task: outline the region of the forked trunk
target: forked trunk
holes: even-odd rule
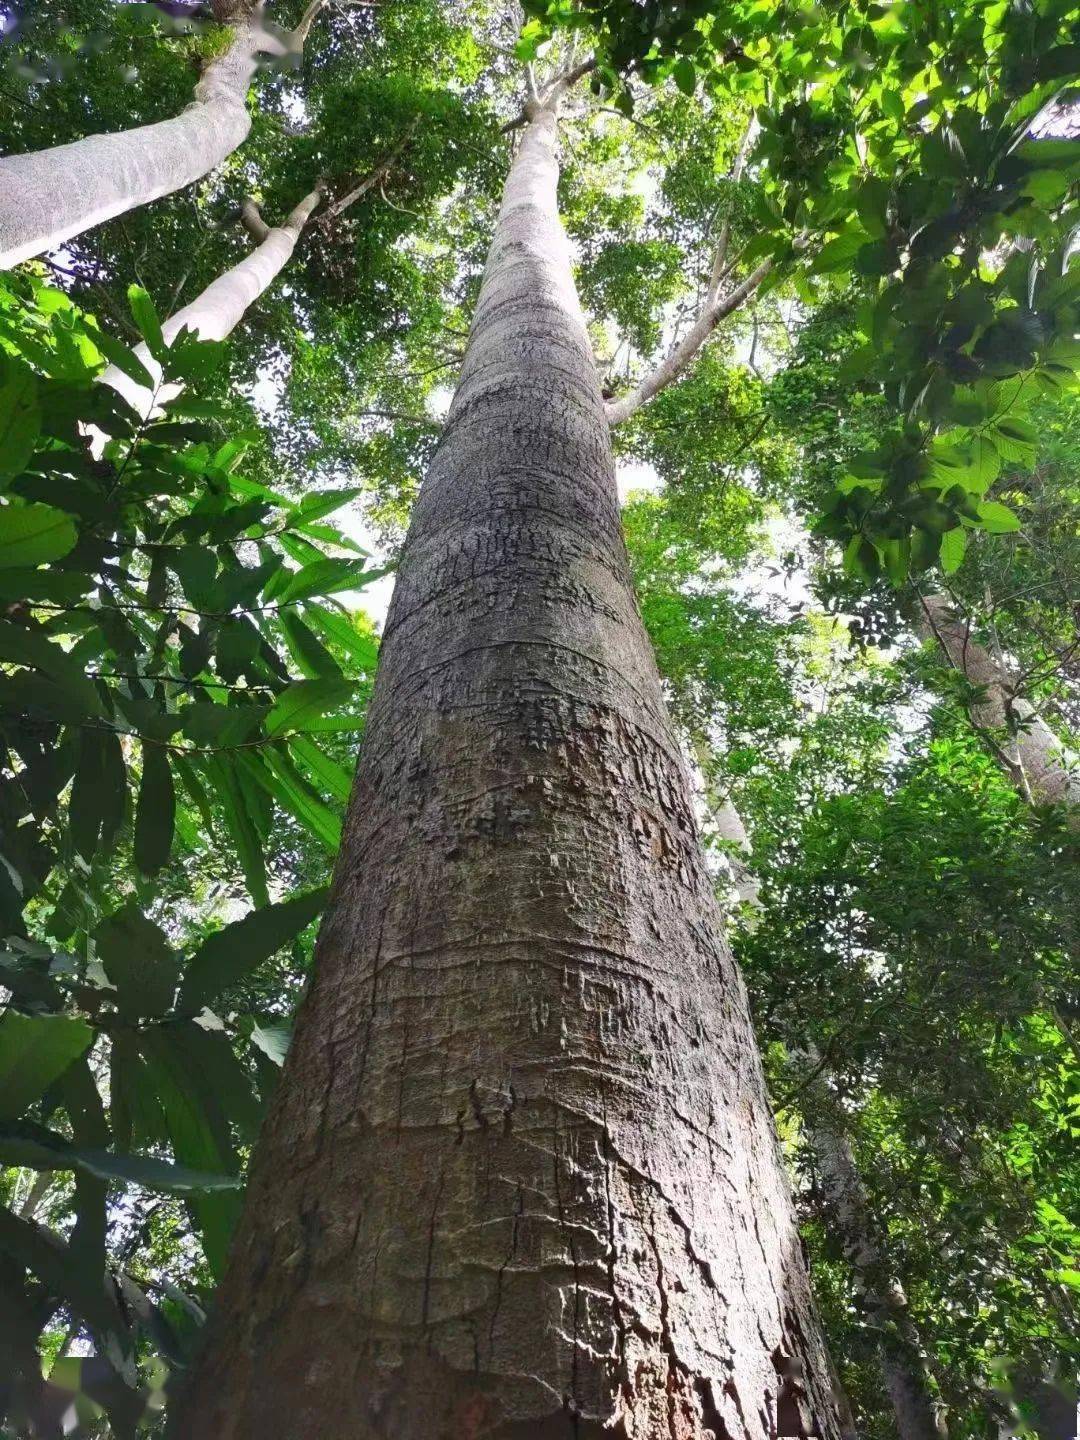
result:
[[[406,541],[316,974],[258,1154],[215,1324],[173,1423],[184,1439],[596,1440],[776,1440],[777,1434],[838,1437],[836,1407],[740,978],[727,950],[693,821],[691,794],[631,589],[603,404],[556,209],[555,115],[534,103],[506,189],[458,391]]]
[[[50,149],[0,158],[0,270],[52,250],[90,228],[197,181],[214,169],[245,140],[252,125],[245,99],[262,51],[282,48],[262,27],[262,4],[256,4],[250,16],[238,24],[231,47],[207,67],[195,90],[194,100],[176,117],[127,131],[93,136]]]

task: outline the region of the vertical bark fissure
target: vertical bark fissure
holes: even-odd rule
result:
[[[50,149],[0,158],[0,270],[54,249],[92,227],[184,187],[206,176],[246,139],[252,125],[245,100],[261,54],[281,51],[281,43],[263,27],[263,5],[259,2],[237,23],[230,49],[209,64],[196,87],[193,101],[178,116],[123,132],[94,135]]]
[[[838,1440],[836,1407],[740,977],[729,952],[694,823],[692,795],[635,602],[621,533],[608,427],[557,209],[556,115],[534,100],[508,180],[457,393],[405,543],[315,976],[254,1165],[243,1218],[209,1340],[174,1422],[178,1436],[320,1436],[322,1440],[650,1440],[675,1426],[678,1439],[774,1440],[767,1419],[780,1405],[775,1353],[793,1356],[802,1377],[801,1432]],[[279,1279],[276,1261],[297,1243],[297,1218],[317,1197],[321,1229],[302,1288]],[[271,1260],[255,1284],[254,1259]]]

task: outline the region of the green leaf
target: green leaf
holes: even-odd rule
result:
[[[224,927],[206,940],[192,958],[186,970],[180,992],[180,1005],[186,1010],[196,1013],[222,992],[245,977],[299,934],[324,909],[329,893],[328,889],[319,889],[283,902],[252,911],[242,919]]]
[[[1034,172],[1027,176],[1023,183],[1023,188],[1021,193],[1031,198],[1040,206],[1052,207],[1062,200],[1069,191],[1071,182],[1067,174],[1055,169],[1043,169]]]
[[[294,682],[276,699],[265,722],[266,734],[275,736],[305,729],[308,722],[345,703],[354,693],[354,683],[332,675],[319,678]]]
[[[68,820],[72,844],[88,863],[93,860],[99,848],[110,849],[123,822],[126,797],[126,774],[119,737],[112,730],[85,728],[79,733],[77,762],[68,805]]]
[[[310,603],[305,606],[304,615],[326,639],[346,653],[359,669],[368,674],[374,674],[378,657],[378,639],[370,630],[360,630],[350,617],[320,605]]]
[[[340,765],[322,752],[307,735],[295,735],[290,738],[289,745],[291,751],[300,761],[318,787],[338,801],[345,803],[349,799],[352,782],[350,774]]]
[[[260,759],[248,754],[242,754],[239,759],[246,774],[281,806],[292,814],[315,835],[333,856],[340,846],[342,824],[340,817],[317,797],[306,784],[286,756],[275,746],[263,751]]]
[[[94,933],[95,944],[107,977],[116,989],[118,1009],[126,1016],[134,1018],[164,1015],[172,1006],[177,981],[178,961],[163,932],[156,924],[143,915],[134,903],[105,919]]]
[[[349,503],[364,491],[359,487],[328,491],[312,491],[305,495],[298,510],[289,522],[290,528],[296,523],[307,524],[323,517]]]
[[[1019,519],[1013,511],[999,502],[989,501],[978,504],[979,519],[983,528],[992,534],[1000,534],[1016,532],[1021,528]]]
[[[207,1172],[168,1162],[154,1156],[126,1153],[73,1145],[63,1136],[39,1126],[27,1126],[24,1133],[0,1133],[0,1163],[23,1166],[41,1171],[68,1170],[87,1174],[107,1183],[118,1181],[137,1185],[160,1193],[182,1195],[238,1189],[241,1183],[240,1176]]]
[[[939,556],[942,569],[947,575],[956,572],[963,560],[967,544],[967,531],[962,527],[955,527],[942,534]]]
[[[308,678],[327,676],[340,678],[342,673],[338,664],[306,624],[293,611],[282,611],[279,618],[289,651],[297,665]]]
[[[93,334],[94,343],[110,363],[141,387],[153,391],[157,385],[154,378],[136,353],[103,331],[95,330]]]
[[[132,284],[128,290],[128,300],[136,324],[145,341],[152,356],[161,363],[166,357],[167,349],[162,332],[161,325],[153,300],[146,290],[137,284]]]
[[[99,717],[104,716],[104,708],[94,681],[86,676],[81,665],[43,632],[0,620],[0,660],[33,667],[47,676],[70,698],[71,704],[86,716]]]
[[[859,252],[869,241],[870,237],[861,226],[852,225],[832,240],[825,244],[814,259],[810,267],[810,274],[830,274],[850,268]]]
[[[18,475],[24,470],[33,453],[41,427],[41,414],[37,393],[37,380],[32,370],[11,357],[0,354],[0,374],[3,378],[0,382],[0,478]]]
[[[19,1267],[26,1266],[42,1283],[50,1294],[60,1297],[76,1316],[88,1324],[102,1350],[112,1357],[121,1358],[130,1348],[130,1335],[122,1315],[105,1286],[102,1272],[88,1273],[85,1267],[73,1261],[71,1249],[62,1239],[29,1220],[22,1219],[5,1206],[0,1206],[0,1249],[12,1258]]]
[[[256,905],[264,906],[269,903],[264,858],[261,843],[236,772],[235,761],[232,756],[215,756],[210,758],[207,769],[221,805],[226,825],[240,861],[251,896]]]
[[[0,567],[33,566],[61,558],[73,549],[78,539],[75,523],[69,515],[46,504],[6,505],[0,506]]]
[[[147,875],[153,875],[165,865],[171,852],[175,821],[175,790],[167,752],[163,746],[144,741],[142,745],[142,772],[136,810],[134,834],[134,858],[140,870]]]
[[[239,1164],[219,1097],[202,1079],[177,1033],[181,1027],[160,1025],[147,1027],[139,1032],[138,1041],[150,1080],[159,1099],[168,1136],[177,1160],[193,1169],[224,1174],[238,1174]],[[189,1203],[213,1274],[218,1277],[224,1269],[230,1238],[240,1213],[239,1197],[234,1191],[195,1195]]]
[[[13,1119],[39,1098],[70,1064],[88,1049],[94,1037],[91,1027],[83,1020],[61,1015],[25,1015],[9,1008],[0,1019],[0,1120]]]
[[[695,90],[697,82],[697,73],[693,62],[688,57],[682,56],[675,64],[672,70],[672,75],[679,90],[687,96],[692,96]]]
[[[215,647],[215,661],[218,672],[227,683],[234,683],[244,671],[250,667],[260,649],[261,635],[249,617],[245,616],[231,616],[222,623],[218,631]]]
[[[294,573],[283,571],[274,577],[273,594],[269,585],[264,593],[268,599],[276,599],[283,605],[314,596],[327,596],[343,590],[362,588],[391,571],[393,567],[365,569],[366,562],[346,559],[322,558],[304,565],[300,570]]]

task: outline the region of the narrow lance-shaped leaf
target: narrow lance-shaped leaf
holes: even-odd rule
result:
[[[171,1163],[154,1156],[115,1152],[72,1145],[64,1136],[40,1126],[24,1126],[17,1130],[0,1133],[0,1163],[26,1167],[41,1171],[68,1170],[86,1174],[107,1183],[118,1181],[137,1185],[161,1193],[179,1195],[237,1189],[241,1182],[238,1176],[213,1173]]]
[[[160,745],[144,741],[142,747],[142,771],[136,812],[134,836],[134,854],[137,865],[144,874],[153,875],[167,863],[172,845],[176,810],[174,784],[167,751]]]
[[[324,908],[328,895],[328,889],[320,889],[284,902],[253,911],[241,920],[228,925],[208,938],[191,959],[181,984],[180,1005],[187,1011],[198,1011],[224,990],[246,976],[300,933]]]

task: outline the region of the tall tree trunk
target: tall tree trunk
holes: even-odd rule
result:
[[[933,1400],[926,1363],[901,1284],[890,1275],[868,1220],[863,1188],[850,1143],[839,1128],[819,1118],[806,1123],[827,1210],[837,1228],[871,1321],[878,1335],[883,1378],[893,1409],[899,1440],[946,1440],[948,1431]]]
[[[193,102],[177,117],[123,132],[92,136],[47,150],[0,158],[0,270],[56,248],[90,228],[195,182],[210,172],[246,139],[252,125],[245,100],[261,52],[280,52],[284,46],[265,31],[262,21],[263,4],[258,2],[239,23],[229,49],[208,66],[196,87]]]
[[[947,595],[937,594],[922,598],[916,626],[925,639],[935,639],[953,667],[983,691],[983,697],[969,708],[974,725],[992,741],[997,760],[1029,800],[1080,807],[1080,759],[1064,745],[1024,698],[1015,695],[1011,679],[1003,664],[972,638],[967,622],[957,613]]]
[[[630,586],[603,404],[556,207],[556,115],[533,99],[503,200],[458,391],[411,524],[383,643],[379,673],[314,979],[257,1156],[216,1320],[174,1423],[179,1437],[318,1437],[322,1440],[603,1440],[775,1440],[776,1434],[837,1437],[836,1410],[740,977],[727,950],[693,821],[691,795]]]
[[[256,214],[247,213],[246,223],[260,241],[248,256],[213,281],[205,290],[161,326],[165,343],[170,345],[185,328],[206,340],[223,340],[237,327],[252,304],[266,291],[293,255],[298,239],[321,198],[321,189],[315,189],[298,204],[281,227],[267,227]],[[100,375],[100,380],[119,392],[143,416],[180,392],[182,385],[161,385],[162,367],[143,343],[134,352],[155,381],[155,388],[150,391],[112,364]]]

